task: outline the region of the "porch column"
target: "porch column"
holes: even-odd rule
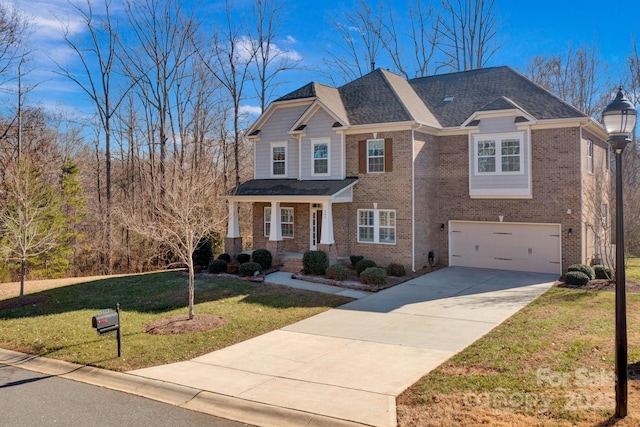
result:
[[[282,235],[280,202],[271,202],[271,215],[269,240],[266,249],[270,251],[272,255],[272,261],[273,265],[277,265],[281,264],[283,258],[284,248]]]
[[[230,254],[233,259],[242,251],[242,240],[239,229],[238,204],[236,201],[228,201],[228,226],[227,235],[225,239],[225,252]]]
[[[319,249],[326,252],[329,260],[330,265],[337,263],[337,251],[335,246],[333,224],[332,203],[327,201],[322,203],[322,224]]]

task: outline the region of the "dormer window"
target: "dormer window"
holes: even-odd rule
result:
[[[523,162],[522,138],[521,134],[506,134],[502,135],[479,135],[474,137],[475,141],[475,174],[519,174],[523,172],[522,162]]]

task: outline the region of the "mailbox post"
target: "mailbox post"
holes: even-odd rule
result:
[[[120,309],[119,303],[117,303],[115,312],[110,309],[102,311],[102,312],[92,317],[92,327],[96,329],[97,333],[101,335],[111,332],[116,331],[117,337],[118,357],[121,357],[121,342],[120,323],[119,319]]]

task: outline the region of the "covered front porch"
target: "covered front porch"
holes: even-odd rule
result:
[[[274,265],[282,265],[284,260],[289,260],[288,265],[301,263],[302,254],[308,250],[323,250],[327,253],[332,263],[336,262],[340,251],[344,252],[347,240],[344,227],[336,227],[335,218],[346,219],[344,206],[352,202],[352,188],[357,182],[357,178],[348,178],[344,180],[307,181],[289,180],[254,180],[246,182],[237,188],[235,194],[228,197],[229,203],[228,230],[225,242],[225,251],[235,257],[242,249],[242,241],[239,230],[238,203],[251,203],[253,214],[253,249],[264,248],[271,252]]]

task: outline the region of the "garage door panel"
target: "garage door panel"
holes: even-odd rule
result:
[[[450,261],[451,265],[523,271],[532,271],[561,274],[561,258],[559,225],[555,224],[484,223],[480,222],[460,222],[452,221],[450,228]]]

